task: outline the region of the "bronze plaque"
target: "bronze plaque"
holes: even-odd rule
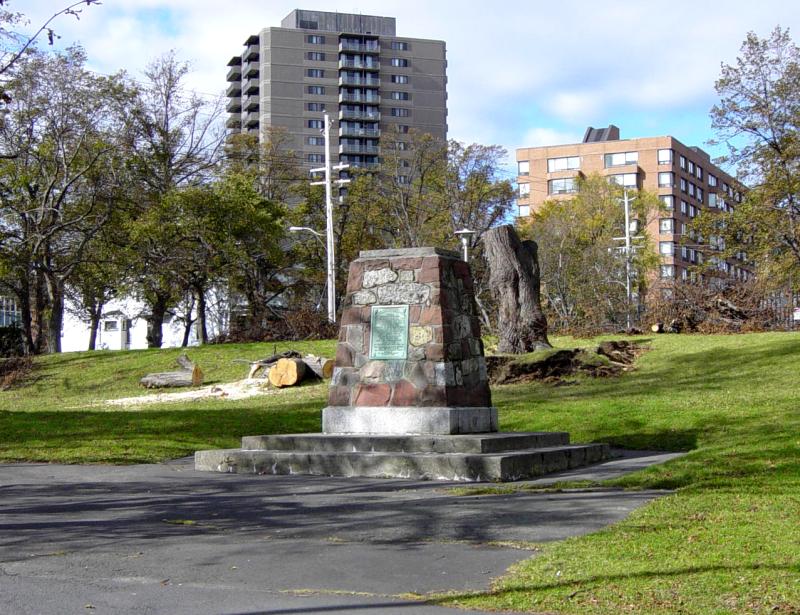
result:
[[[371,306],[370,359],[387,360],[403,360],[407,359],[408,333],[408,320],[409,308],[406,304],[401,306]]]

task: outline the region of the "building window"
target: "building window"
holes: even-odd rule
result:
[[[553,172],[567,170],[574,170],[580,168],[580,157],[575,156],[571,157],[554,158],[548,159],[548,172]]]
[[[696,198],[700,203],[704,203],[704,192],[702,188],[697,187],[696,192]]]
[[[518,161],[518,175],[525,176],[529,175],[530,169],[530,165],[529,161]]]
[[[674,197],[671,195],[662,195],[658,197],[661,201],[664,208],[668,210],[672,210],[674,206]]]
[[[406,134],[410,131],[410,126],[406,125],[397,125],[396,128],[397,132],[401,134]]]
[[[308,94],[317,95],[324,95],[325,93],[325,87],[323,86],[308,86],[307,90]]]
[[[625,152],[621,153],[617,153],[605,154],[604,159],[604,163],[606,168],[631,164],[636,164],[638,161],[638,152]]]
[[[673,151],[670,149],[658,149],[658,165],[671,165],[673,161]]]
[[[522,217],[526,217],[530,215],[530,206],[528,205],[519,205],[519,216]]]
[[[674,232],[674,220],[671,218],[664,218],[659,220],[659,234],[670,234]]]
[[[323,163],[325,162],[325,158],[324,154],[312,153],[313,154],[308,154],[307,157],[308,162],[315,163]]]
[[[683,215],[687,215],[689,206],[687,202],[682,200],[681,203],[681,212]]]
[[[529,196],[530,192],[530,184],[528,183],[520,183],[519,186],[519,197],[522,198],[526,198]]]
[[[672,172],[658,172],[658,183],[659,187],[674,187],[674,180],[675,174]]]
[[[320,112],[325,111],[325,103],[310,102],[308,103],[307,104],[307,110],[310,111]]]
[[[661,265],[661,278],[674,278],[675,272],[674,265]]]
[[[715,193],[709,193],[708,196],[708,203],[709,207],[714,208],[718,207],[717,206],[717,194]]]
[[[687,162],[686,158],[682,155],[680,155],[679,158],[679,165],[681,169],[685,171],[686,169]]]
[[[320,146],[324,146],[325,145],[325,141],[324,137],[316,136],[310,136],[307,140],[308,145]]]
[[[391,92],[390,96],[392,100],[406,101],[410,100],[410,94],[407,92]]]
[[[106,320],[103,324],[103,331],[119,331],[118,321],[114,320]]]
[[[410,184],[410,181],[409,176],[405,175],[398,175],[397,178],[397,182],[402,185],[406,185]]]
[[[692,161],[688,161],[688,172],[690,175],[694,175],[695,171],[695,166],[693,162]]]
[[[636,188],[638,185],[638,174],[634,173],[627,173],[625,174],[617,174],[608,176],[608,181],[627,188]]]
[[[407,51],[409,50],[409,46],[408,42],[400,41],[392,41],[391,46],[391,50]]]
[[[687,191],[687,187],[688,183],[687,182],[684,178],[680,178],[680,188],[681,192],[686,193]]]
[[[405,75],[391,75],[391,82],[397,84],[408,84],[409,82],[409,76]]]
[[[390,115],[393,117],[409,117],[411,114],[409,109],[403,108],[390,108]]]
[[[307,59],[313,61],[325,61],[327,55],[323,52],[307,52]]]
[[[408,143],[407,143],[403,141],[397,141],[396,143],[395,141],[395,146],[396,150],[401,151],[406,151],[408,148]]]
[[[20,322],[21,317],[21,313],[17,305],[16,300],[10,297],[0,296],[0,326],[11,326]]]
[[[310,68],[311,69],[307,69],[307,75],[308,77],[317,78],[324,78],[324,70],[322,69]]]
[[[560,194],[573,193],[577,192],[577,187],[574,178],[565,178],[561,179],[548,180],[548,194]]]
[[[393,67],[408,67],[408,60],[404,58],[391,58],[390,65]]]
[[[697,179],[701,180],[702,182],[703,176],[703,170],[701,166],[697,165],[696,166],[695,175]]]
[[[309,119],[307,123],[308,128],[320,129],[324,129],[324,121],[321,119]]]
[[[694,205],[689,205],[689,217],[692,218],[696,217],[697,213],[697,209]]]
[[[325,38],[324,36],[316,35],[308,35],[307,38],[307,43],[310,44],[325,44]]]
[[[689,181],[687,185],[688,189],[688,194],[693,197],[695,196],[695,185]]]
[[[661,255],[669,256],[674,255],[674,242],[659,242],[659,251]]]
[[[718,178],[714,175],[710,173],[708,175],[708,185],[711,187],[716,187],[718,184]]]

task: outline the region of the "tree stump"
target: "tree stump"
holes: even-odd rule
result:
[[[540,303],[540,275],[537,253],[537,244],[531,240],[521,241],[510,224],[488,230],[482,237],[485,247],[485,255],[490,271],[489,283],[498,305],[498,352],[516,354],[526,353],[545,348],[551,348],[547,335],[547,322]]]
[[[281,358],[270,368],[268,377],[271,384],[277,387],[281,387],[292,386],[299,383],[305,375],[307,367],[305,363],[302,359],[294,358]]]

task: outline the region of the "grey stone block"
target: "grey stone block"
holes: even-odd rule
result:
[[[333,434],[340,433],[381,434],[454,434],[492,432],[497,431],[497,409],[492,407],[385,407],[367,406],[345,407],[328,406],[322,410],[323,433]]]
[[[457,260],[461,260],[460,254],[453,251],[435,247],[423,247],[419,248],[400,248],[376,250],[359,251],[359,259],[380,259],[396,257],[409,258],[431,256],[440,256]]]

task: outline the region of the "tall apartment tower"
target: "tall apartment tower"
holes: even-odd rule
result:
[[[698,147],[687,146],[671,136],[620,139],[619,127],[611,125],[603,129],[588,128],[582,143],[578,143],[517,149],[519,200],[519,216],[527,216],[534,212],[548,199],[570,198],[578,189],[577,178],[596,173],[627,188],[645,189],[658,195],[664,207],[661,215],[650,223],[648,234],[653,237],[662,260],[660,274],[662,279],[690,279],[694,270],[706,257],[714,259],[713,263],[722,278],[747,279],[751,273],[746,254],[741,252],[734,260],[714,256],[715,250],[723,247],[721,238],[711,237],[705,239],[702,245],[691,229],[691,221],[703,210],[731,211],[741,202],[743,188],[736,180],[711,162],[709,155]]]
[[[444,41],[396,37],[395,18],[303,10],[294,10],[276,27],[269,27],[246,39],[244,52],[228,61],[228,134],[243,132],[259,134],[263,141],[266,127],[282,127],[292,136],[294,149],[309,167],[324,162],[323,111],[336,121],[330,135],[340,161],[367,168],[380,162],[382,142],[403,142],[403,134],[413,129],[445,139],[447,134],[446,51]]]

